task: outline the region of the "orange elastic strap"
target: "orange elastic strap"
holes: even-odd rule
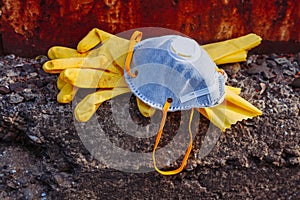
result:
[[[142,32],[138,31],[135,31],[132,35],[130,39],[129,47],[128,52],[126,59],[125,64],[126,73],[130,76],[132,77],[136,77],[136,74],[131,73],[130,70],[130,64],[132,59],[134,48],[134,47],[137,43],[141,41],[142,37]]]
[[[216,66],[216,71],[222,74],[223,76],[225,73],[225,71],[224,70],[217,67]]]
[[[189,135],[190,139],[188,148],[182,161],[181,166],[177,169],[169,171],[163,171],[159,169],[158,168],[156,164],[155,153],[156,150],[162,134],[166,119],[167,113],[168,110],[172,102],[166,101],[162,111],[163,112],[162,119],[160,125],[159,130],[157,134],[156,140],[153,151],[152,156],[155,170],[161,174],[164,175],[173,175],[181,172],[184,168],[186,164],[190,153],[192,149],[192,142],[193,144],[192,137],[191,124],[194,112],[194,110],[193,108],[190,115],[189,124]]]

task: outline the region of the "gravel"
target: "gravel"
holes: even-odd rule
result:
[[[204,143],[209,121],[203,118],[192,124],[196,134],[192,152],[186,168],[182,173],[172,176],[162,176],[156,172],[132,173],[117,170],[96,159],[86,147],[75,126],[71,104],[60,104],[56,102],[57,89],[56,84],[57,75],[46,74],[41,68],[42,63],[46,61],[44,57],[38,60],[18,57],[12,54],[0,58],[0,199],[141,199],[145,198],[158,199],[192,199],[300,199],[300,120],[299,78],[297,74],[300,70],[300,54],[290,54],[250,55],[245,63],[222,66],[229,72],[228,85],[242,88],[241,95],[264,112],[262,116],[240,122],[217,137],[207,140],[216,143],[206,157],[201,148]],[[95,119],[100,123],[108,138],[121,148],[136,152],[151,152],[155,138],[155,132],[158,122],[152,124],[151,120],[143,118],[138,111],[133,97],[129,98],[119,97],[100,106]],[[148,138],[138,138],[125,134],[116,127],[118,120],[113,114],[112,105],[117,106],[119,114],[125,121],[128,116],[126,109],[138,128],[148,130]],[[164,136],[161,142],[162,147],[170,142],[181,125],[186,124],[188,119],[183,111],[168,114]],[[166,154],[161,154],[160,163],[167,163],[166,169],[180,165],[181,158],[172,163]],[[87,138],[94,142],[97,135],[90,134]],[[168,153],[173,154],[181,147],[177,146]],[[131,166],[128,160],[124,159],[122,165]],[[184,141],[186,132],[178,137]],[[103,153],[104,158],[109,150]],[[91,130],[96,127],[90,126]]]

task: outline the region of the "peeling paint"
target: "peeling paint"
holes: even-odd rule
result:
[[[154,26],[163,27],[175,30],[194,38],[201,44],[211,42],[223,40],[253,32],[263,37],[264,40],[275,41],[287,41],[300,42],[300,5],[297,0],[277,0],[263,1],[251,0],[247,1],[217,0],[208,1],[188,0],[141,0],[103,0],[101,1],[93,0],[2,0],[1,9],[1,31],[4,51],[8,53],[13,52],[22,55],[34,55],[46,52],[49,47],[53,45],[60,45],[74,47],[79,40],[90,30],[95,27],[108,31],[115,34],[133,28]]]

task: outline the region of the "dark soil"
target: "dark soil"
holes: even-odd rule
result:
[[[143,166],[137,161],[136,166],[144,167],[144,173],[130,173],[132,165],[124,153],[125,159],[121,161],[119,170],[95,158],[88,149],[82,139],[74,121],[72,104],[59,104],[56,100],[57,91],[56,84],[57,75],[51,75],[42,71],[41,66],[44,61],[17,57],[13,55],[8,55],[0,59],[0,199],[195,199],[300,199],[300,119],[299,78],[295,78],[300,69],[300,53],[280,55],[251,55],[244,64],[223,66],[230,76],[227,84],[242,88],[242,96],[262,110],[263,116],[239,122],[230,129],[211,140],[217,140],[216,144],[207,156],[200,153],[208,127],[209,121],[202,117],[194,119],[193,126],[195,136],[193,149],[186,168],[182,173],[172,176],[162,176],[153,170],[152,161],[148,166]],[[151,152],[155,139],[155,131],[160,118],[160,112],[156,112],[157,118],[147,119],[142,117],[136,106],[134,97],[125,95],[104,103],[99,109],[95,117],[107,138],[121,148],[135,152]],[[180,126],[186,124],[189,116],[184,112],[169,113],[161,148],[171,142]],[[115,125],[119,119],[115,118],[113,108],[116,108],[122,125],[129,117],[139,128],[149,127],[149,138],[139,138],[126,134]],[[174,162],[168,162],[168,156],[164,152],[158,156],[159,163],[166,163],[165,170],[179,165],[182,157]],[[90,134],[86,134],[86,141],[96,141],[97,135],[94,124],[89,124]],[[109,149],[100,153],[103,158],[110,160]],[[187,131],[178,137],[185,141]],[[171,154],[175,153],[177,148],[172,148]],[[181,144],[186,147],[186,143]]]

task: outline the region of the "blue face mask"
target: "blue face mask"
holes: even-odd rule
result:
[[[132,92],[140,99],[144,102],[155,108],[162,109],[167,99],[172,99],[172,104],[167,111],[187,110],[193,108],[199,108],[216,106],[224,100],[225,92],[225,83],[224,76],[215,70],[217,67],[205,51],[200,47],[196,41],[185,37],[173,35],[168,35],[144,40],[137,44],[134,49],[132,60],[130,65],[131,71],[138,76],[132,77],[125,72],[125,78]]]

